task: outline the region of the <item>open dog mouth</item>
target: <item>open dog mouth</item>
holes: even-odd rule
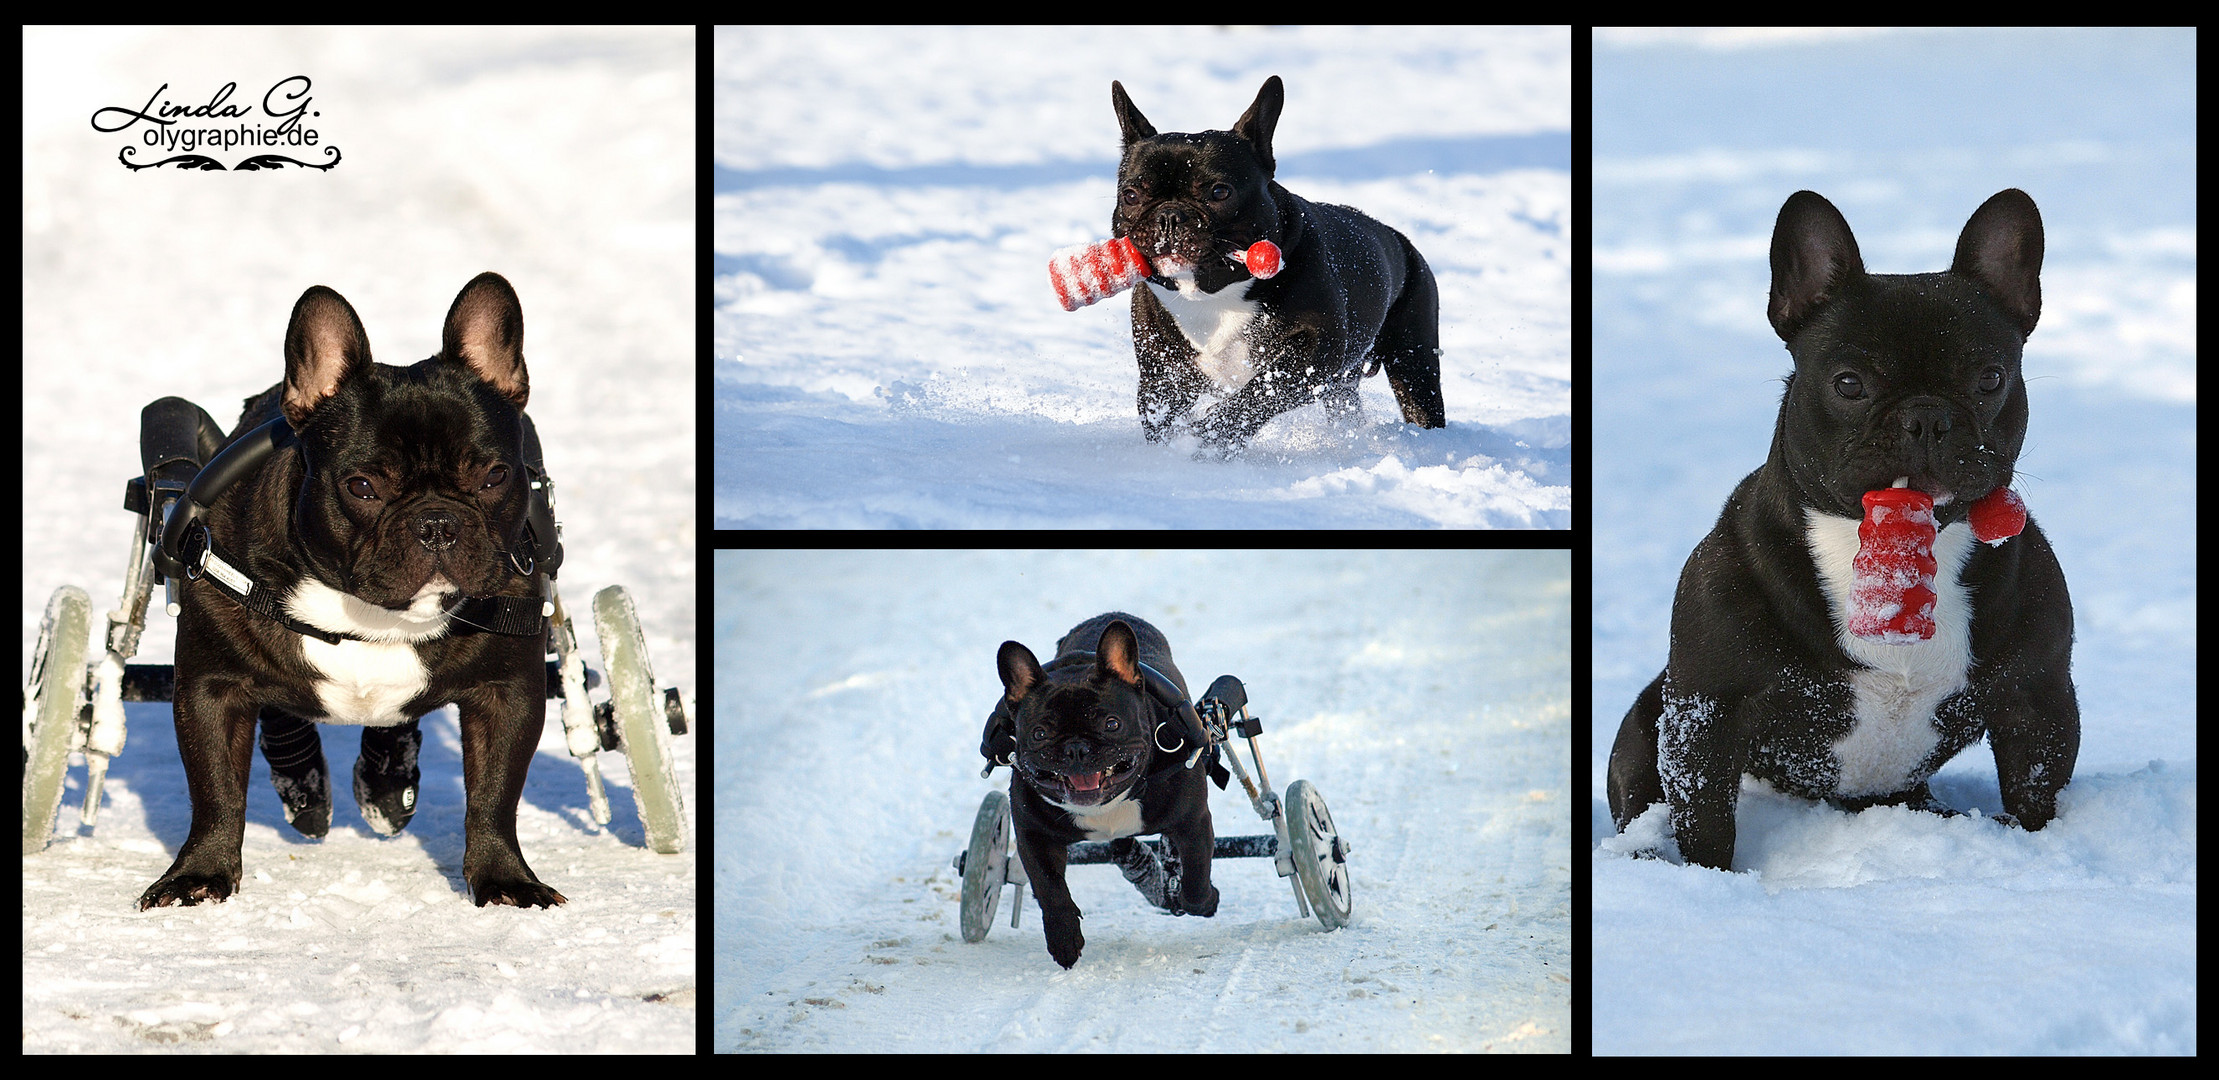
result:
[[[1087,772],[1064,773],[1028,766],[1028,778],[1033,785],[1053,801],[1079,805],[1091,805],[1105,801],[1137,773],[1138,757],[1133,755],[1120,755],[1107,769]]]
[[[1929,496],[1937,507],[1949,505],[1956,498],[1950,487],[1931,474],[1920,473],[1899,476],[1886,486],[1894,488],[1910,488],[1918,490]]]

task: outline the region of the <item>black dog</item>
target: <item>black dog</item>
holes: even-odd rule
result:
[[[1133,331],[1139,370],[1138,408],[1147,438],[1159,442],[1206,391],[1224,395],[1193,427],[1200,437],[1228,453],[1245,444],[1271,417],[1319,398],[1338,416],[1358,413],[1357,382],[1384,367],[1406,421],[1432,429],[1446,426],[1440,385],[1437,290],[1426,261],[1403,234],[1353,209],[1303,200],[1276,183],[1271,139],[1283,102],[1282,82],[1274,75],[1231,131],[1159,134],[1114,81],[1113,103],[1124,137],[1112,236],[1129,238],[1157,272],[1132,300]],[[1261,239],[1276,243],[1284,268],[1266,280],[1253,279],[1239,255]]]
[[[2064,576],[2046,539],[2008,490],[2029,420],[2020,352],[2040,313],[2041,218],[2031,198],[2014,188],[1993,196],[1968,220],[1946,273],[1869,275],[1842,214],[1815,192],[1796,192],[1781,209],[1773,239],[1770,319],[1794,358],[1767,461],[1740,484],[1682,572],[1672,617],[1669,662],[1625,716],[1610,758],[1607,793],[1619,829],[1657,802],[1668,802],[1679,847],[1687,862],[1730,869],[1741,775],[1753,774],[1785,792],[1854,808],[1899,803],[1939,811],[1926,780],[1984,734],[1992,743],[2004,809],[2028,830],[2049,823],[2078,756],[2079,719],[2070,670],[2073,619]],[[1870,497],[1894,487],[1931,497],[1931,586],[1922,603],[1890,606],[1877,614],[1920,621],[1922,633],[1860,627],[1861,526]]]
[[[1026,646],[1009,640],[998,649],[997,665],[1006,696],[986,729],[982,754],[999,761],[1014,734],[1015,754],[1011,791],[1015,845],[1041,909],[1048,952],[1065,968],[1075,965],[1084,944],[1080,913],[1065,882],[1066,845],[1083,840],[1110,840],[1126,874],[1152,902],[1177,914],[1215,915],[1219,894],[1210,881],[1214,836],[1205,782],[1213,756],[1188,767],[1193,748],[1176,708],[1148,688],[1146,667],[1161,676],[1183,702],[1188,691],[1163,635],[1148,622],[1114,611],[1079,624],[1058,643],[1056,658],[1045,670]],[[1169,865],[1157,866],[1149,848],[1130,837],[1161,832],[1174,850]]]
[[[458,705],[467,804],[462,872],[476,903],[544,907],[566,899],[535,877],[518,848],[515,812],[544,720],[546,631],[531,528],[521,410],[528,396],[520,305],[507,280],[487,272],[465,285],[446,316],[441,353],[407,368],[375,364],[357,314],[337,292],[311,287],[296,304],[285,339],[286,380],[250,402],[231,440],[274,439],[268,457],[212,498],[191,564],[201,572],[183,583],[176,645],[174,719],[193,806],[192,827],[172,866],[139,899],[140,908],[226,900],[239,886],[249,767],[258,717],[292,754],[269,753],[274,771],[321,790],[288,794],[321,804],[321,818],[302,832],[321,836],[330,798],[311,721],[392,730],[450,702]],[[365,763],[379,747],[380,788],[403,783],[413,810],[414,743],[365,738]],[[263,426],[282,415],[279,435]]]

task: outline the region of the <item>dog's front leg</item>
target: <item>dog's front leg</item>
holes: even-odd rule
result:
[[[1178,329],[1175,321],[1147,288],[1134,294],[1132,317],[1135,350],[1139,373],[1137,408],[1147,439],[1158,443],[1169,435],[1171,428],[1189,415],[1196,400],[1210,386],[1195,367],[1196,350]]]
[[[238,888],[241,878],[244,817],[255,730],[255,708],[238,685],[221,679],[196,679],[177,686],[174,705],[177,737],[192,803],[192,826],[172,866],[140,896],[138,908],[225,901]]]
[[[522,856],[516,832],[516,813],[527,772],[543,729],[545,704],[536,679],[525,679],[526,686],[484,684],[457,698],[466,796],[464,878],[477,905],[497,904],[524,907],[545,907],[567,903],[563,894],[539,881]]]
[[[1021,832],[1018,836],[1018,853],[1041,910],[1047,948],[1054,960],[1067,969],[1076,963],[1084,943],[1080,927],[1081,913],[1071,896],[1065,880],[1067,853],[1064,845]]]
[[[1337,422],[1361,418],[1352,382],[1321,387],[1309,374],[1267,369],[1254,377],[1247,385],[1210,409],[1195,425],[1196,432],[1205,440],[1231,451],[1244,447],[1273,417],[1324,397]]]

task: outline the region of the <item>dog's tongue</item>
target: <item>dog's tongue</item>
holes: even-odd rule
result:
[[[1077,791],[1095,791],[1100,789],[1104,774],[1100,772],[1083,774],[1070,774],[1066,778],[1070,786]]]
[[[1936,631],[1933,616],[1936,599],[1933,582],[1937,567],[1932,548],[1936,534],[1932,497],[1916,489],[1897,487],[1868,492],[1863,497],[1865,516],[1859,527],[1860,548],[1854,560],[1849,626],[1852,636],[1888,644],[1907,644],[1931,639]]]

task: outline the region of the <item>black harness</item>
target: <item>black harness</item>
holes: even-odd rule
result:
[[[330,643],[378,640],[351,633],[327,630],[298,620],[283,609],[277,590],[252,577],[212,535],[206,520],[210,505],[235,483],[259,470],[278,449],[299,446],[297,435],[282,414],[240,436],[200,468],[183,494],[168,505],[153,560],[165,576],[205,581],[233,601],[300,634]],[[520,416],[525,434],[524,470],[530,498],[520,550],[504,552],[508,569],[528,580],[542,573],[551,580],[563,557],[552,509],[552,485],[539,459],[536,433],[528,416]],[[510,636],[543,635],[553,611],[542,582],[541,597],[463,597],[446,611],[455,633],[486,632]]]
[[[1154,702],[1172,710],[1181,727],[1176,744],[1167,747],[1161,733],[1172,724],[1158,723],[1150,736],[1161,757],[1145,776],[1151,777],[1176,767],[1190,768],[1207,758],[1206,770],[1221,790],[1227,786],[1230,774],[1217,759],[1217,747],[1194,707],[1174,682],[1148,664],[1135,660],[1145,691]],[[980,752],[989,762],[981,776],[989,775],[995,766],[1013,766],[1016,741],[1014,717],[1006,694],[999,697],[987,721]],[[1095,652],[1072,652],[1041,665],[1044,673],[1083,663],[1092,665],[1096,658]],[[1177,753],[1191,745],[1195,748],[1180,766]]]

